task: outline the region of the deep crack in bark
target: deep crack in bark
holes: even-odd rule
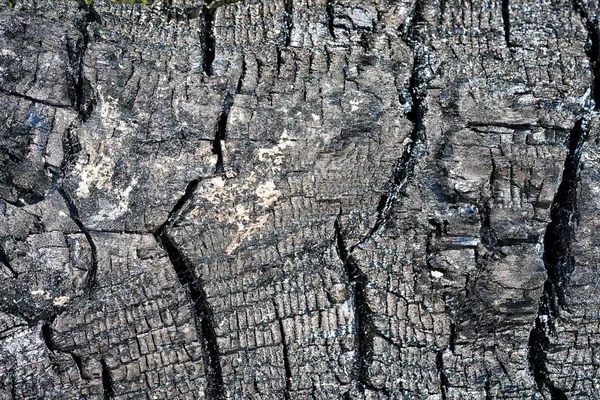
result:
[[[102,371],[102,384],[103,388],[104,400],[109,400],[114,398],[115,394],[112,377],[109,369],[104,359],[100,360]]]
[[[20,98],[24,100],[33,102],[37,103],[51,107],[60,108],[71,108],[72,106],[66,104],[56,103],[51,101],[39,99],[23,94],[14,91],[10,91],[0,88],[0,93],[1,93],[7,96],[12,96]]]
[[[406,117],[414,125],[410,135],[410,143],[406,146],[400,159],[395,163],[392,180],[389,186],[387,193],[381,196],[377,210],[379,214],[374,225],[360,242],[351,247],[350,254],[354,251],[356,247],[361,247],[368,243],[373,236],[381,234],[390,216],[392,207],[405,192],[413,176],[415,168],[419,161],[427,152],[426,134],[423,120],[426,110],[426,106],[424,102],[426,94],[426,84],[431,78],[425,79],[420,73],[426,63],[424,55],[420,53],[419,44],[415,27],[418,22],[422,20],[420,4],[418,1],[414,7],[411,26],[407,28],[408,32],[406,40],[414,54],[413,68],[409,82],[409,89],[412,106]]]
[[[591,43],[587,49],[586,53],[590,62],[591,71],[593,76],[593,81],[591,91],[591,96],[595,103],[594,108],[596,110],[600,108],[600,30],[598,26],[598,21],[597,17],[592,19],[581,0],[573,0],[573,8],[578,13],[587,32]]]
[[[290,43],[293,26],[293,12],[294,14],[293,0],[284,0],[284,35],[283,33],[284,39],[284,43],[285,47],[289,47]]]
[[[178,201],[168,216],[165,222],[154,234],[156,240],[165,250],[181,284],[186,290],[190,298],[198,336],[202,344],[204,355],[204,364],[207,376],[206,398],[220,400],[225,399],[225,393],[220,356],[214,324],[214,317],[201,281],[194,274],[193,267],[181,251],[167,233],[168,228],[173,226],[185,206],[192,198],[195,190],[199,183],[198,179],[188,183],[184,194]]]
[[[446,400],[447,398],[447,393],[449,382],[447,377],[444,371],[443,356],[443,351],[438,351],[436,355],[436,366],[439,376],[440,381],[440,385],[441,399]]]
[[[81,35],[81,40],[78,40],[72,47],[67,41],[67,52],[69,63],[71,87],[69,89],[69,96],[72,102],[71,106],[75,108],[81,121],[84,122],[89,118],[96,104],[96,99],[91,95],[92,91],[92,87],[88,80],[84,76],[84,60],[90,39],[88,32],[88,26],[94,22],[100,22],[100,17],[94,8],[93,3],[87,4],[80,1],[79,10],[83,12],[83,18],[76,23],[76,27]]]
[[[327,25],[329,33],[332,39],[336,39],[334,28],[334,17],[335,19],[333,0],[326,0]]]
[[[205,75],[210,77],[212,74],[212,64],[215,58],[216,44],[213,29],[213,25],[215,14],[215,9],[207,7],[203,7],[203,29],[201,35],[203,54],[203,61],[202,68]]]
[[[282,350],[284,364],[285,378],[285,383],[284,400],[291,400],[291,384],[292,378],[291,365],[289,357],[289,352],[288,347],[286,341],[286,337],[282,318],[279,313],[276,302],[273,299],[273,306],[275,311],[275,315],[277,320],[281,338]]]
[[[369,381],[369,366],[372,362],[373,354],[373,346],[374,332],[372,324],[372,312],[368,304],[366,292],[368,281],[367,277],[353,259],[343,239],[338,219],[334,223],[337,254],[344,266],[351,293],[353,294],[354,312],[356,331],[356,346],[357,350],[356,363],[354,369],[354,376],[358,384],[361,391],[372,386]]]
[[[501,6],[501,10],[503,23],[504,35],[506,45],[509,49],[513,46],[511,44],[510,33],[510,9],[509,0],[502,0]]]
[[[544,284],[535,325],[530,334],[529,341],[529,364],[538,388],[543,393],[546,389],[550,394],[552,399],[566,399],[566,394],[551,381],[547,367],[547,353],[549,349],[549,335],[554,333],[554,320],[559,317],[560,309],[566,307],[564,291],[569,279],[569,275],[573,272],[575,262],[571,247],[575,232],[575,225],[577,218],[577,188],[579,176],[581,153],[587,132],[585,116],[576,121],[569,137],[569,150],[565,160],[562,178],[551,206],[550,221],[547,227],[544,238],[544,264],[547,274],[547,279]]]
[[[226,139],[227,124],[229,113],[233,104],[234,96],[233,92],[229,91],[225,96],[215,130],[215,138],[213,142],[213,149],[212,147],[213,154],[217,155],[217,159],[215,169],[215,174],[224,173],[225,171],[223,152],[223,146],[222,142]],[[235,91],[241,90],[241,76]]]
[[[79,217],[77,209],[69,195],[68,195],[61,186],[57,190],[65,202],[69,211],[70,217],[84,235],[90,247],[90,252],[91,264],[86,279],[86,290],[89,295],[96,284],[96,278],[98,266],[97,253],[97,249],[90,232],[85,226]]]
[[[49,322],[45,322],[41,327],[41,334],[45,344],[48,350],[52,352],[55,351],[55,348],[52,337],[52,332],[51,323]]]

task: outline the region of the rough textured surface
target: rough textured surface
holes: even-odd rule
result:
[[[519,0],[483,1],[433,0],[368,1],[326,0],[240,1],[155,0],[152,5],[15,0],[13,8],[0,4],[0,370],[0,399],[178,399],[563,399],[600,398],[600,240],[600,176],[599,119],[595,110],[600,101],[600,10],[595,2],[584,0]]]

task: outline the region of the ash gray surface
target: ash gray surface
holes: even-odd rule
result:
[[[596,103],[600,103],[600,30],[597,3],[585,0],[417,1],[222,1],[157,0],[151,5],[119,4],[98,0],[90,7],[74,1],[16,0],[14,8],[0,4],[0,362],[0,399],[595,399],[600,395],[600,239],[600,155]]]

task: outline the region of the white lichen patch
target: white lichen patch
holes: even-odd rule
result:
[[[127,188],[118,194],[119,198],[119,202],[118,207],[121,211],[123,213],[129,211],[129,197],[133,189],[137,184],[138,182],[136,178],[133,178]]]
[[[1,49],[0,51],[0,55],[5,56],[9,56],[16,57],[17,55],[13,50],[9,49]]]
[[[243,227],[243,222],[241,221],[249,221],[250,210],[245,207],[246,206],[241,205],[237,205],[234,210],[234,212],[229,215],[228,220],[227,222],[231,223],[235,223],[238,225],[238,229],[242,229]]]
[[[129,198],[132,191],[138,182],[136,178],[133,178],[127,188],[120,192],[116,193],[116,196],[119,202],[115,203],[107,199],[102,198],[98,200],[99,211],[90,218],[90,226],[94,227],[103,221],[110,220],[115,220],[123,216],[127,212],[129,211]]]
[[[242,243],[260,230],[266,223],[269,217],[268,213],[267,215],[260,216],[255,222],[250,224],[246,226],[242,225],[238,227],[238,231],[236,235],[232,241],[226,249],[226,253],[229,255]]]
[[[207,181],[202,187],[200,191],[200,195],[209,202],[214,204],[218,204],[228,192],[225,189],[225,179],[221,176],[217,176]]]
[[[435,271],[431,271],[431,274],[432,278],[437,279],[439,279],[443,277],[444,275],[442,272],[433,270]]]
[[[276,188],[275,184],[271,179],[261,184],[256,188],[255,192],[256,196],[260,199],[261,204],[265,207],[268,207],[274,203],[280,198],[281,192]]]
[[[80,179],[76,193],[76,197],[87,197],[90,193],[90,189],[92,184],[99,188],[102,188],[110,184],[110,177],[112,174],[113,161],[107,154],[100,157],[98,162],[94,164],[85,163],[81,157],[74,170],[80,175]]]
[[[56,306],[62,306],[66,304],[71,301],[71,298],[67,296],[62,296],[54,298],[53,303]]]
[[[128,121],[119,120],[120,116],[117,110],[117,106],[118,100],[107,95],[107,99],[101,98],[101,107],[102,123],[107,131],[112,131],[112,135],[108,137],[97,137],[98,132],[85,132],[84,137],[90,135],[91,137],[86,138],[83,150],[77,161],[73,172],[81,178],[75,193],[77,197],[85,197],[89,196],[92,185],[99,189],[112,190],[112,177],[114,172],[114,168],[119,158],[116,154],[120,152],[123,147],[124,140],[131,135],[134,128]]]
[[[268,164],[273,173],[281,172],[281,166],[284,162],[285,155],[284,152],[285,149],[295,146],[296,144],[288,135],[285,129],[280,138],[279,142],[275,146],[268,148],[262,148],[255,150],[256,153],[259,160],[260,161]]]
[[[98,91],[100,99],[100,114],[104,122],[110,120],[119,119],[118,106],[118,99],[114,98],[111,96],[106,96],[106,99],[102,94],[102,86],[98,86]]]
[[[50,293],[46,291],[42,290],[36,290],[29,292],[34,296],[39,296],[45,299],[46,300],[50,300],[52,297]]]

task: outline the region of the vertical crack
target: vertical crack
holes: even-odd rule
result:
[[[457,330],[456,323],[451,321],[450,326],[450,332],[449,343],[448,347],[454,355],[456,344]]]
[[[50,352],[54,352],[55,350],[55,346],[52,337],[52,332],[51,323],[47,322],[42,325],[41,330],[42,338],[44,341],[46,347]]]
[[[243,86],[244,81],[246,76],[247,68],[246,61],[244,56],[242,56],[241,72],[237,83],[235,94],[240,94]]]
[[[215,58],[216,43],[213,30],[213,26],[215,14],[215,9],[204,6],[203,11],[203,30],[201,35],[203,54],[203,66],[202,64],[203,71],[206,76],[212,76],[212,65]]]
[[[89,378],[84,374],[83,369],[83,363],[81,357],[72,352],[68,352],[68,353],[72,358],[77,368],[81,379],[85,380],[89,380]]]
[[[217,155],[217,160],[215,168],[215,173],[217,174],[226,172],[225,171],[223,152],[223,142],[226,138],[227,125],[229,113],[233,104],[234,95],[230,90],[226,95],[224,99],[215,130],[215,137],[213,144],[212,152]],[[236,91],[241,87],[241,80],[238,80]]]
[[[328,30],[330,35],[333,40],[336,40],[336,37],[334,29],[334,17],[335,19],[333,0],[326,0],[326,4],[327,24]]]
[[[587,31],[590,43],[586,51],[590,64],[593,76],[593,82],[591,90],[591,96],[595,103],[594,108],[596,111],[600,106],[600,31],[598,27],[598,21],[597,17],[591,18],[582,0],[573,0],[573,8],[579,15],[582,20],[583,24]]]
[[[109,369],[104,359],[100,360],[102,371],[101,375],[102,377],[102,383],[104,395],[104,400],[109,400],[114,398],[115,394],[112,377]]]
[[[447,392],[449,385],[449,381],[444,371],[443,355],[443,351],[438,351],[436,355],[436,366],[439,376],[440,382],[441,400],[447,400]]]
[[[559,315],[560,309],[566,307],[564,290],[568,283],[569,277],[574,269],[575,261],[572,252],[572,243],[575,232],[575,224],[577,220],[577,190],[582,149],[587,133],[586,116],[577,120],[569,136],[569,150],[565,160],[562,178],[556,193],[551,207],[550,218],[544,237],[544,252],[543,256],[547,277],[540,300],[536,321],[529,338],[529,362],[531,371],[541,393],[548,391],[553,399],[566,399],[566,394],[551,381],[547,365],[547,354],[550,344],[549,335],[554,333],[554,321]]]
[[[492,400],[491,391],[491,385],[489,376],[487,376],[485,382],[484,381],[485,400]]]
[[[289,47],[291,40],[291,36],[293,28],[293,15],[294,11],[293,0],[284,0],[284,41],[285,47]]]
[[[424,116],[427,109],[425,99],[427,89],[426,85],[433,76],[426,76],[425,70],[428,64],[426,57],[426,51],[417,38],[416,26],[422,19],[421,6],[418,1],[414,7],[411,25],[405,28],[408,32],[406,40],[414,54],[413,67],[409,81],[409,88],[411,107],[405,116],[414,125],[410,135],[410,143],[406,146],[402,155],[395,164],[392,179],[387,192],[381,196],[377,210],[379,214],[374,225],[360,242],[350,248],[350,254],[357,247],[363,246],[375,235],[381,234],[389,218],[393,206],[405,192],[414,174],[415,168],[419,161],[427,152],[426,134],[424,122]]]
[[[284,400],[291,400],[291,382],[292,378],[291,365],[289,357],[289,351],[288,347],[282,318],[279,313],[275,300],[273,300],[273,304],[278,325],[280,332],[282,347],[284,365],[285,377],[285,383]]]
[[[372,362],[373,354],[373,346],[374,332],[372,322],[372,312],[368,304],[366,292],[368,283],[368,279],[366,275],[352,258],[345,243],[344,242],[338,220],[335,220],[334,224],[337,254],[343,264],[353,297],[355,318],[357,355],[354,370],[355,379],[358,383],[359,390],[364,391],[365,388],[373,388],[369,381],[369,366]]]
[[[92,89],[90,83],[84,76],[84,59],[90,39],[87,31],[90,23],[99,22],[100,18],[94,8],[93,3],[82,3],[79,8],[85,11],[84,20],[79,22],[78,27],[83,39],[81,45],[77,44],[76,54],[69,58],[73,58],[74,68],[77,71],[76,76],[71,77],[74,88],[75,102],[75,106],[81,121],[84,122],[88,119],[92,112],[96,103],[95,97],[90,96]]]
[[[510,9],[509,0],[502,0],[501,6],[501,10],[503,23],[504,35],[506,45],[509,49],[512,47],[510,39]]]
[[[168,216],[165,222],[154,234],[156,240],[165,250],[181,284],[186,290],[191,300],[196,329],[203,348],[205,368],[207,372],[207,379],[206,398],[220,400],[225,399],[225,394],[223,378],[213,312],[209,303],[201,281],[195,275],[191,264],[167,233],[168,228],[173,226],[186,204],[191,200],[200,181],[198,179],[189,183],[185,191],[184,196],[180,198]]]
[[[63,188],[58,188],[57,190],[65,202],[69,211],[70,217],[84,235],[90,247],[91,264],[86,279],[86,290],[89,294],[96,284],[96,278],[98,266],[97,253],[97,249],[90,232],[84,225],[79,217],[77,209],[69,195],[65,192]]]
[[[12,400],[16,400],[17,399],[21,397],[17,397],[17,391],[16,374],[14,370],[11,370],[11,394]]]

